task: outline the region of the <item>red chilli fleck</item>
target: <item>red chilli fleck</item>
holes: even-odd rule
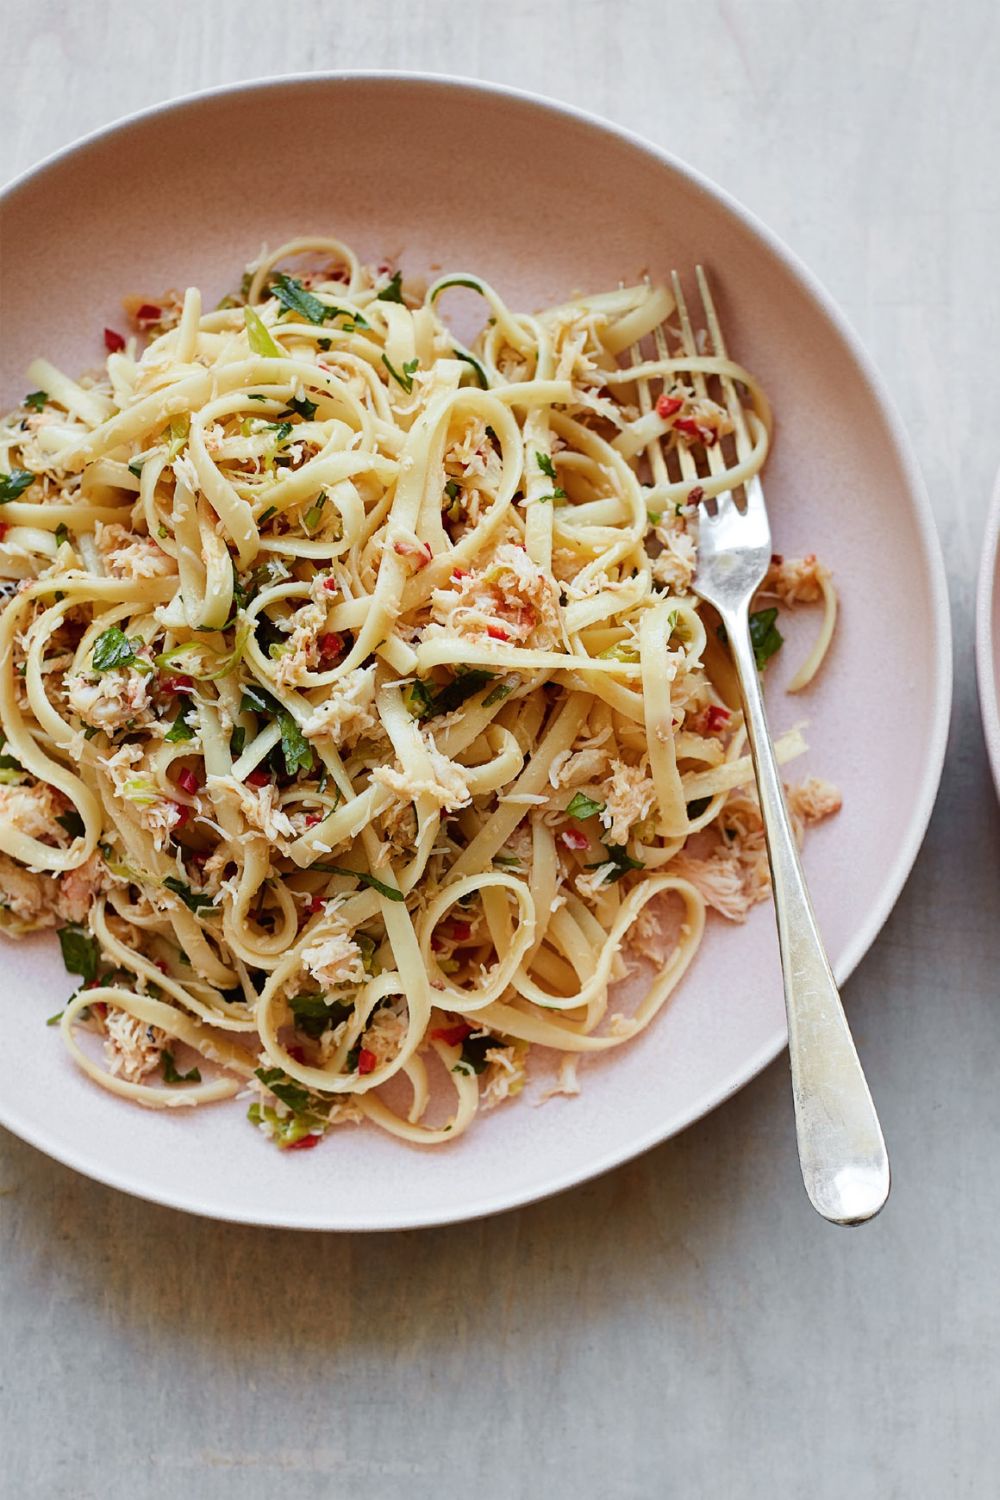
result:
[[[343,637],[337,632],[328,632],[319,637],[318,644],[321,657],[325,659],[331,659],[340,655],[343,650],[344,644]]]
[[[6,523],[0,523],[0,542],[6,537],[9,528]]]
[[[338,582],[333,576],[329,576],[324,580],[323,585],[324,590],[331,593],[337,592],[338,588]]]
[[[245,782],[253,787],[260,788],[270,784],[271,779],[267,772],[258,768],[250,772],[245,778]]]
[[[374,1071],[377,1063],[376,1054],[367,1048],[362,1048],[359,1053],[357,1067],[358,1075],[367,1075]]]
[[[490,624],[487,627],[487,636],[493,639],[504,642],[509,642],[511,638],[510,634],[504,629],[498,625]]]
[[[465,1023],[459,1023],[450,1027],[434,1029],[431,1033],[432,1038],[441,1041],[450,1046],[460,1046],[472,1033],[473,1027]]]
[[[705,723],[708,733],[714,733],[724,728],[731,716],[729,710],[718,705],[708,705],[705,715]]]
[[[152,304],[142,304],[135,313],[135,318],[138,323],[154,323],[159,321],[162,316],[162,311],[159,306]]]
[[[571,825],[562,831],[561,836],[562,841],[567,848],[576,851],[586,850],[589,846],[589,839],[583,831]]]
[[[194,795],[199,789],[200,784],[194,771],[189,768],[184,768],[179,773],[177,779],[177,784],[183,791],[189,795]]]
[[[125,349],[126,345],[126,341],[124,337],[116,331],[105,327],[103,336],[106,349],[110,353],[119,352]]]
[[[163,679],[160,684],[161,690],[166,693],[175,695],[192,693],[194,689],[194,681],[189,675],[181,674]]]
[[[188,822],[190,815],[190,808],[185,804],[180,803],[176,801],[172,801],[172,805],[176,812],[177,816],[174,824],[174,828],[178,828],[183,826]]]
[[[674,425],[676,430],[681,432],[688,436],[697,437],[701,436],[701,429],[697,421],[694,418],[688,417],[677,419]]]
[[[316,894],[311,899],[308,910],[311,915],[317,914],[324,908],[325,902],[325,897],[321,894]]]
[[[702,486],[695,486],[689,491],[688,498],[688,503],[692,505],[700,504],[704,497],[704,490]]]
[[[308,1134],[295,1141],[288,1143],[283,1149],[288,1151],[312,1149],[320,1143],[322,1136],[317,1134]]]
[[[684,403],[682,398],[663,394],[656,400],[656,412],[662,418],[667,419],[680,411]]]
[[[460,920],[454,920],[449,927],[449,936],[455,941],[462,942],[467,941],[471,938],[472,930],[471,926],[468,922]]]

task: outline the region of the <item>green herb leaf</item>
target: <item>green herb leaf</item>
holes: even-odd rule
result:
[[[477,668],[456,675],[451,682],[447,684],[434,694],[431,700],[430,717],[454,711],[494,679],[495,674],[489,671]]]
[[[242,754],[245,747],[246,739],[246,731],[244,726],[238,725],[233,730],[230,737],[229,748],[231,756],[235,761]]]
[[[300,1113],[307,1109],[310,1103],[310,1094],[306,1089],[292,1080],[280,1068],[256,1068],[255,1075],[277,1098],[295,1113]]]
[[[309,867],[313,870],[328,873],[337,874],[355,879],[362,885],[372,889],[390,900],[401,902],[405,899],[403,893],[396,888],[385,884],[369,873],[348,868],[333,864],[321,864],[317,863]]]
[[[507,1045],[490,1034],[475,1034],[465,1038],[462,1043],[460,1059],[453,1070],[466,1073],[483,1074],[488,1064],[486,1054],[489,1050]]]
[[[266,402],[270,399],[265,393],[247,393],[247,398],[259,402]]]
[[[605,803],[596,801],[581,792],[576,792],[565,810],[568,817],[579,819],[584,819],[600,813],[605,809]]]
[[[7,474],[0,475],[0,504],[4,504],[17,499],[33,482],[36,477],[34,473],[21,468],[14,468]]]
[[[311,292],[299,281],[280,272],[274,278],[270,291],[287,311],[297,314],[313,324],[322,324],[328,315],[328,310],[325,304]]]
[[[413,387],[413,375],[420,363],[417,358],[404,363],[402,374],[396,370],[386,355],[382,353],[381,360],[391,376],[403,389],[408,394],[412,393]]]
[[[302,733],[294,717],[286,710],[280,708],[277,716],[281,732],[281,746],[287,774],[294,777],[300,769],[310,770],[314,763],[314,756],[312,748]]]
[[[477,383],[482,390],[489,390],[489,382],[485,371],[481,364],[472,355],[457,349],[452,349],[453,356],[471,367],[476,377]]]
[[[376,300],[403,304],[401,271],[397,270],[388,283],[376,296]]]
[[[552,458],[548,455],[540,451],[536,451],[536,461],[541,472],[554,481],[557,477],[557,472]]]
[[[92,669],[97,672],[107,671],[127,665],[135,660],[136,655],[133,643],[118,626],[112,626],[103,632],[98,638],[93,649],[92,658]]]
[[[127,467],[130,473],[137,478],[141,478],[142,469],[145,460],[140,461],[130,461]]]
[[[273,505],[266,508],[259,517],[257,522],[258,526],[262,525],[277,513],[277,508]]]
[[[456,286],[465,287],[482,294],[482,288],[481,283],[468,277],[456,276],[446,278],[439,283],[433,290],[430,300],[432,304],[445,289]]]
[[[604,884],[617,883],[628,871],[644,869],[642,862],[634,860],[629,856],[625,847],[605,844],[605,848],[608,858],[602,861],[598,861],[586,866],[591,869],[598,869],[609,865],[613,867],[605,877]]]
[[[762,671],[770,659],[780,648],[784,639],[775,624],[778,613],[777,608],[771,608],[751,613],[749,617],[750,636],[758,671]]]
[[[551,502],[556,503],[566,499],[566,492],[558,486],[553,492],[536,497],[535,503],[540,503]]]
[[[56,815],[56,821],[63,828],[70,838],[84,837],[85,833],[85,826],[82,818],[76,809]]]
[[[328,1029],[338,1025],[352,1014],[354,1006],[335,1000],[330,1000],[325,994],[318,993],[307,993],[292,997],[288,1002],[295,1019],[296,1029],[315,1040]]]
[[[85,985],[96,979],[99,959],[99,949],[96,939],[78,924],[69,924],[59,929],[58,934],[64,965],[67,971],[80,976]]]
[[[61,522],[56,528],[54,534],[57,546],[60,546],[69,539],[69,535],[68,528]]]
[[[288,404],[288,411],[282,415],[296,413],[307,421],[312,419],[318,408],[317,404],[304,397],[291,399]]]
[[[46,1020],[45,1024],[48,1028],[56,1025],[61,1021],[63,1014],[63,1010],[51,1016]]]
[[[23,404],[37,412],[41,413],[48,399],[48,393],[41,390],[28,393],[25,397]]]
[[[162,1075],[164,1082],[169,1085],[190,1082],[201,1082],[201,1075],[197,1065],[186,1073],[182,1074],[177,1070],[174,1057],[171,1051],[164,1049],[161,1053]]]
[[[164,886],[178,896],[189,910],[196,914],[203,909],[214,908],[215,904],[214,898],[206,893],[192,891],[191,887],[177,877],[169,876],[163,880]]]
[[[13,756],[3,751],[8,741],[0,730],[0,769],[20,771],[24,769],[18,760]]]
[[[186,715],[191,712],[190,708],[186,708],[179,711],[172,726],[164,737],[166,742],[175,743],[193,740],[196,731],[186,722]]]
[[[258,314],[252,307],[248,306],[244,308],[244,318],[250,350],[261,357],[284,357],[284,352],[271,335]]]
[[[456,500],[461,492],[461,487],[457,481],[453,480],[448,480],[445,486],[445,493],[450,500]]]

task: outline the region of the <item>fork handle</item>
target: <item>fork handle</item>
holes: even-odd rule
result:
[[[817,925],[798,854],[764,710],[763,698],[745,609],[721,612],[739,677],[750,749],[755,770],[771,873],[783,977],[798,1150],[804,1185],[814,1208],[825,1218],[837,1224],[858,1224],[879,1213],[890,1190],[890,1169],[883,1136]]]

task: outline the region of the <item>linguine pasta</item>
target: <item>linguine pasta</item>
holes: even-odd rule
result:
[[[108,332],[106,369],[76,382],[42,359],[29,372],[37,387],[0,430],[0,575],[7,580],[0,622],[0,921],[9,936],[57,925],[67,966],[82,982],[58,1020],[73,1059],[100,1086],[148,1107],[190,1106],[249,1092],[251,1119],[282,1147],[314,1145],[333,1124],[364,1119],[415,1143],[454,1140],[483,1108],[519,1091],[532,1047],[562,1056],[558,1088],[575,1090],[574,1060],[628,1042],[657,1015],[699,948],[708,905],[735,921],[768,892],[766,857],[741,716],[723,644],[692,589],[698,500],[737,486],[765,463],[771,426],[767,401],[752,374],[672,320],[673,293],[645,282],[528,315],[515,313],[475,274],[447,276],[421,292],[332,239],[296,240],[253,265],[240,292],[206,313],[198,292],[128,305],[143,341]],[[835,623],[836,595],[816,559],[774,560],[753,626],[760,665],[781,645],[776,603],[822,602],[820,639],[791,686],[803,687],[818,668]],[[483,298],[489,321],[472,349],[455,339],[444,316],[450,297]],[[840,805],[832,788],[813,780],[789,793],[800,825]],[[618,1001],[616,983],[645,963],[638,1005]],[[805,748],[795,730],[778,741],[782,760]],[[726,398],[737,382],[747,396],[745,422]]]

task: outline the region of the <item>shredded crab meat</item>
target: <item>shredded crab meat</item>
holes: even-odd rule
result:
[[[480,1089],[480,1108],[490,1110],[510,1097],[514,1097],[523,1090],[526,1079],[527,1048],[523,1046],[498,1046],[487,1049],[485,1056],[487,1067],[482,1077]]]
[[[830,572],[812,553],[802,558],[787,558],[777,555],[773,556],[761,591],[772,595],[788,606],[819,601],[823,596],[823,583],[830,581]]]
[[[118,1007],[109,1007],[103,1023],[105,1035],[104,1049],[110,1073],[133,1083],[139,1082],[154,1071],[160,1065],[162,1054],[168,1039],[165,1032],[134,1017]]]
[[[332,991],[343,985],[358,985],[364,983],[366,976],[361,949],[345,931],[337,931],[316,941],[302,952],[302,962],[307,971],[325,991]]]
[[[177,573],[175,560],[162,550],[152,538],[130,531],[116,523],[98,523],[95,529],[95,544],[108,576],[121,579],[138,579],[168,576]]]
[[[610,844],[624,845],[633,826],[647,817],[655,800],[655,787],[644,765],[634,766],[615,759],[611,765],[609,778],[601,785],[605,806],[600,815],[601,822],[608,831]]]
[[[109,733],[142,717],[148,722],[150,703],[150,675],[122,668],[115,668],[99,674],[69,674],[64,679],[67,705],[86,725]]]
[[[556,643],[559,633],[558,603],[551,577],[531,560],[522,544],[505,543],[498,547],[489,565],[453,579],[451,588],[435,590],[431,597],[434,621],[424,632],[428,638],[443,634],[482,639],[496,639],[548,649]]]
[[[431,776],[418,777],[390,767],[379,767],[373,772],[372,780],[393,792],[401,801],[412,802],[422,797],[430,797],[443,811],[454,812],[467,805],[471,798],[468,785],[468,772],[437,749],[432,743],[427,743],[427,751],[430,761]]]
[[[346,748],[351,748],[363,737],[375,731],[380,724],[374,708],[375,680],[375,667],[356,667],[325,689],[323,699],[302,724],[302,733],[309,739],[329,737]]]

